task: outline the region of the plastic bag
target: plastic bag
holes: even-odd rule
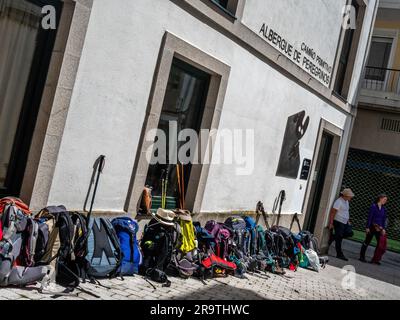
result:
[[[319,272],[321,267],[319,262],[319,258],[317,253],[313,250],[312,249],[308,249],[305,251],[305,255],[307,256],[309,262],[309,266],[311,269],[316,271]]]

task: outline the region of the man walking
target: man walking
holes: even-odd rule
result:
[[[329,225],[329,229],[334,229],[334,237],[336,250],[337,254],[337,258],[345,261],[349,261],[344,255],[342,249],[342,239],[346,236],[346,232],[349,227],[349,201],[351,201],[354,196],[354,194],[351,189],[347,188],[341,192],[340,196],[334,203],[330,213]]]

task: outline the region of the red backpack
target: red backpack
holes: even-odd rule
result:
[[[14,197],[5,197],[1,199],[0,200],[0,214],[2,214],[6,205],[11,204],[15,205],[15,206],[27,215],[31,215],[31,212],[27,204],[24,203],[21,199]]]

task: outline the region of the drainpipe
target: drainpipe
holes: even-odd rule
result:
[[[369,31],[368,40],[366,47],[366,53],[365,53],[360,76],[352,103],[347,103],[350,108],[350,114],[346,120],[345,129],[343,140],[341,144],[341,150],[340,155],[343,151],[343,157],[337,161],[341,164],[341,168],[338,171],[338,179],[334,196],[338,194],[342,185],[343,178],[345,169],[345,164],[347,160],[353,130],[358,110],[358,103],[361,91],[361,85],[362,81],[365,77],[365,67],[368,60],[371,44],[373,31],[374,29],[379,3],[379,0],[375,0],[374,7],[373,17],[371,23],[371,27]]]

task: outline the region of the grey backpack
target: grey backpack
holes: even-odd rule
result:
[[[100,278],[117,276],[117,270],[121,264],[122,256],[119,241],[116,233],[110,221],[104,218],[90,218],[88,228],[87,248],[86,261],[87,264],[86,273],[89,278]]]
[[[37,233],[37,226],[35,221],[26,215],[13,204],[7,204],[0,216],[3,236],[0,242],[0,286],[16,285],[21,286],[40,281],[50,272],[49,266],[39,266],[33,267],[34,262],[31,258],[34,256]]]

